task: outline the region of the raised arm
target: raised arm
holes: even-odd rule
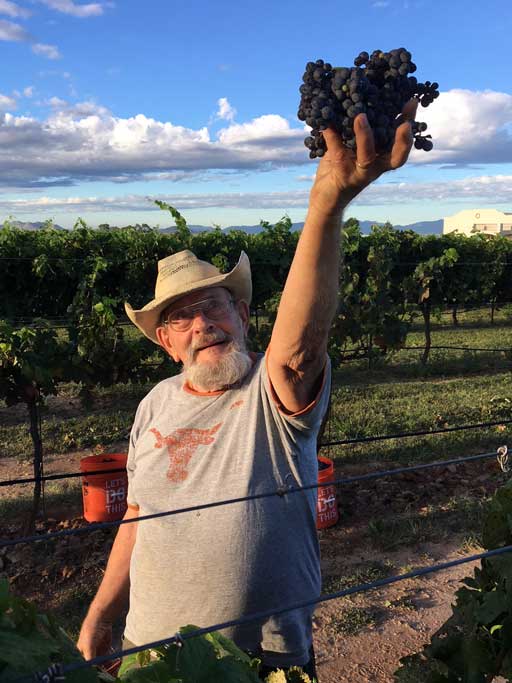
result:
[[[373,134],[364,114],[357,116],[354,127],[357,145],[357,156],[343,145],[340,136],[330,128],[323,132],[327,145],[327,152],[319,163],[315,181],[311,191],[308,212],[283,292],[267,356],[267,361],[270,380],[283,408],[292,413],[303,410],[315,397],[325,364],[329,329],[336,310],[338,291],[341,223],[344,209],[353,198],[384,172],[398,168],[406,162],[413,143],[410,121],[414,120],[417,103],[411,100],[405,107],[402,115],[403,121],[397,129],[394,145],[390,153],[376,155]]]

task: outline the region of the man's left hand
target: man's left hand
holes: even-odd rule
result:
[[[348,203],[367,186],[385,172],[401,167],[407,160],[413,144],[411,124],[415,117],[418,104],[417,100],[410,100],[405,106],[400,117],[401,121],[396,130],[395,139],[391,151],[383,154],[376,154],[373,132],[365,114],[358,115],[353,123],[356,140],[356,154],[343,145],[341,136],[330,127],[322,132],[327,145],[327,152],[320,160],[310,198],[310,208],[327,216],[340,214]]]

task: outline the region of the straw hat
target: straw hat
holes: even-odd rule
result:
[[[216,287],[224,287],[231,291],[236,300],[243,300],[249,305],[251,300],[252,288],[250,264],[247,254],[242,251],[238,263],[229,273],[223,274],[213,265],[205,261],[199,260],[190,250],[184,250],[158,261],[158,273],[155,288],[155,298],[139,310],[135,310],[125,301],[125,311],[132,322],[152,341],[159,344],[156,334],[156,329],[160,323],[160,316],[163,310],[174,301],[188,294],[205,288]]]

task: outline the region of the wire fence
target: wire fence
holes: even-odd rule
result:
[[[456,426],[439,429],[422,430],[410,432],[404,432],[385,435],[376,435],[338,440],[331,440],[318,443],[319,448],[341,445],[351,445],[421,436],[440,435],[444,433],[448,433],[460,431],[481,429],[512,424],[512,419]],[[5,480],[0,480],[0,488],[2,487],[35,483],[39,481],[47,482],[71,478],[84,477],[84,472],[75,472],[73,473],[62,473],[46,475],[41,477],[34,477]],[[125,468],[114,468],[87,472],[87,476],[125,472]],[[464,458],[456,462],[465,462]]]
[[[85,661],[53,665],[46,671],[34,672],[30,675],[18,678],[17,682],[38,680],[59,681],[68,674],[94,666],[100,666],[118,658],[164,645],[177,644],[184,647],[189,639],[231,627],[242,625],[306,607],[312,607],[324,602],[379,588],[409,579],[415,578],[463,564],[481,560],[512,551],[512,546],[505,547],[434,565],[418,568],[405,573],[354,586],[332,593],[322,595],[284,607],[266,610],[203,628],[184,634],[178,633],[170,637],[121,651],[114,652]],[[53,540],[66,536],[102,529],[117,527],[127,523],[140,522],[151,519],[207,509],[215,507],[251,501],[274,496],[283,497],[287,495],[321,487],[326,483],[317,483],[298,487],[284,485],[273,491],[254,495],[213,502],[134,518],[94,524],[76,529],[67,529],[53,533],[5,540],[0,542],[0,548],[19,544]],[[485,453],[467,457],[440,461],[341,478],[330,482],[329,485],[345,485],[368,480],[408,473],[439,467],[445,467],[493,457],[497,457],[503,470],[506,464],[507,446],[502,446],[495,452]],[[418,435],[424,432],[411,432],[398,435],[387,435],[367,437],[362,440],[345,440],[343,443]],[[69,475],[47,475],[31,479],[45,481],[73,476],[83,476],[82,472]],[[504,423],[484,423],[440,430],[440,432],[451,431],[455,429],[470,429]],[[119,467],[111,470],[96,471],[88,474],[97,474],[116,473],[124,470]],[[30,482],[25,480],[12,480],[8,482],[0,482],[2,486]]]
[[[231,627],[243,625],[296,610],[315,606],[325,602],[376,589],[410,579],[419,577],[465,564],[503,555],[512,551],[512,544],[501,548],[495,549],[445,562],[422,567],[400,574],[357,585],[332,593],[317,596],[309,600],[298,602],[288,606],[254,613],[182,634],[178,633],[172,636],[121,651],[117,651],[90,659],[52,667],[47,671],[35,672],[30,675],[20,677],[13,683],[28,683],[37,680],[45,680],[49,682],[59,680],[58,677],[95,666],[100,666],[110,661],[166,645],[175,644],[185,647],[187,640]]]
[[[458,350],[472,352],[496,352],[509,353],[512,351],[512,347],[500,348],[488,347],[478,348],[463,346],[437,345],[429,346],[430,350]],[[419,345],[417,346],[404,346],[397,350],[425,350],[426,346]]]
[[[454,432],[488,428],[510,424],[512,424],[512,419],[505,419],[496,421],[457,426],[447,427],[440,429],[435,429],[421,430],[384,435],[375,435],[364,437],[359,437],[323,442],[320,445],[324,447],[339,445],[349,445],[367,443],[395,439],[435,435]]]
[[[358,482],[390,476],[452,465],[495,457],[505,468],[508,455],[508,446],[501,446],[495,451],[456,459],[446,460],[406,467],[392,469],[337,479],[327,482],[317,482],[303,486],[281,485],[276,490],[250,495],[227,499],[130,518],[89,524],[88,526],[62,530],[45,534],[33,534],[29,536],[0,540],[0,548],[13,546],[21,544],[55,540],[62,537],[87,533],[98,530],[115,528],[123,525],[157,519],[229,505],[248,502],[277,496],[279,497],[329,486],[346,485]]]

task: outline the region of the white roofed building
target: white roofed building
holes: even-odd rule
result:
[[[456,231],[462,234],[470,236],[476,233],[483,233],[491,235],[499,235],[512,238],[512,212],[504,212],[494,209],[470,209],[461,211],[452,216],[444,218],[443,225],[443,234]]]

